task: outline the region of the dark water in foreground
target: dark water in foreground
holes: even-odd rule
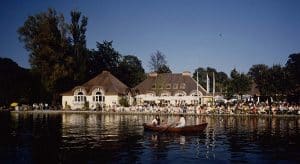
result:
[[[194,124],[205,121],[209,123],[207,129],[201,134],[182,136],[184,135],[164,134],[147,132],[143,132],[142,123],[151,121],[154,116],[136,115],[78,114],[50,114],[44,113],[40,114],[12,113],[0,113],[0,163],[182,163],[186,162],[190,163],[207,162],[224,162],[228,163],[232,162],[269,163],[279,162],[296,163],[300,163],[300,118],[295,118],[245,117],[187,116],[187,124]],[[170,116],[167,118],[171,122],[174,118]]]

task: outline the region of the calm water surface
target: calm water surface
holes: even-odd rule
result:
[[[216,162],[229,163],[234,162],[239,163],[243,162],[258,163],[271,163],[275,162],[296,163],[300,163],[300,118],[295,118],[245,117],[187,116],[187,124],[195,124],[204,122],[208,122],[208,127],[202,134],[184,135],[164,134],[148,132],[143,131],[142,123],[151,121],[154,116],[137,115],[82,114],[60,113],[59,114],[39,113],[32,114],[26,113],[1,113],[0,115],[0,163],[181,163]],[[163,119],[171,122],[176,118],[171,116],[162,116]]]

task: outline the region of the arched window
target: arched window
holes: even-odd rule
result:
[[[105,97],[103,92],[104,91],[99,88],[96,88],[93,92],[93,101],[96,102],[104,102],[105,101]]]
[[[191,96],[197,97],[198,95],[199,97],[203,96],[203,95],[199,90],[197,95],[197,91],[195,90],[191,92],[190,95]]]
[[[74,101],[78,103],[84,103],[86,100],[85,90],[81,88],[77,89],[74,91]]]
[[[183,91],[178,91],[173,95],[176,96],[181,96],[179,97],[183,96],[186,96],[186,93]]]

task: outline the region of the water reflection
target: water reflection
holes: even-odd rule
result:
[[[74,114],[70,113],[58,114],[42,114],[16,113],[6,114],[0,113],[0,127],[1,131],[0,140],[0,163],[74,163],[116,163],[122,161],[129,163],[152,163],[156,162],[163,163],[201,162],[208,160],[218,162],[281,162],[300,162],[300,153],[299,149],[300,141],[299,127],[300,119],[296,117],[261,117],[245,116],[241,117],[233,116],[224,116],[220,117],[214,116],[186,116],[187,125],[198,124],[208,121],[208,125],[204,132],[199,134],[183,135],[170,134],[166,133],[144,132],[142,125],[145,122],[150,122],[154,116],[142,115],[120,115],[98,114]],[[171,116],[161,116],[161,118],[171,124],[176,118]]]

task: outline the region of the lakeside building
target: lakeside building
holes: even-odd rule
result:
[[[149,73],[146,79],[135,87],[134,89],[136,96],[135,95],[137,105],[151,104],[170,105],[176,106],[185,105],[189,105],[206,104],[213,100],[213,96],[206,91],[200,84],[197,89],[197,82],[192,77],[190,72],[186,71],[182,73],[164,73],[160,74],[154,73]]]
[[[95,109],[96,107],[113,106],[119,105],[119,100],[122,98],[127,98],[131,104],[132,100],[130,89],[126,85],[119,80],[108,71],[104,71],[87,82],[79,86],[75,87],[71,90],[61,94],[62,96],[62,103],[63,109],[82,109],[86,107],[90,109]]]

